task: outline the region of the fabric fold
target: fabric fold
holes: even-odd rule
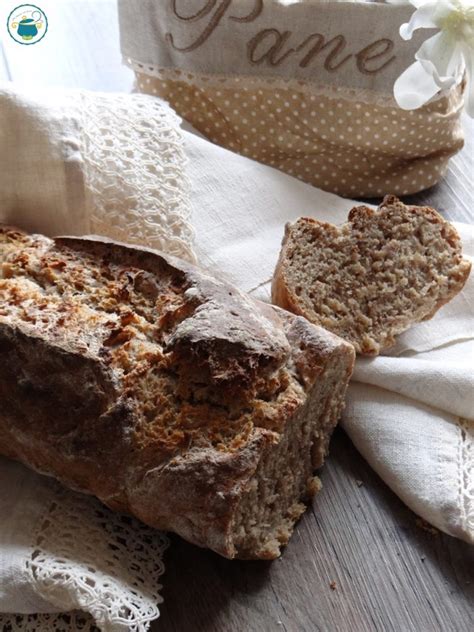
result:
[[[358,450],[389,487],[417,514],[439,529],[474,544],[473,463],[474,428],[472,423],[467,424],[455,416],[417,401],[375,386],[354,382],[349,389],[347,406],[343,418],[343,427]]]
[[[406,358],[402,357],[394,358],[381,356],[375,359],[358,359],[352,381],[379,387],[450,413],[470,419],[474,419],[474,375],[472,370],[474,355],[474,343],[467,341],[456,345],[457,360],[445,358],[442,354],[434,359],[429,352]]]

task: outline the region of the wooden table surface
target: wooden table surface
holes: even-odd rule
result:
[[[324,487],[298,525],[292,540],[280,559],[272,563],[229,561],[174,537],[166,559],[161,617],[152,627],[153,632],[364,632],[466,632],[474,630],[474,552],[467,544],[443,534],[424,530],[417,523],[417,518],[390,490],[364,461],[342,431],[337,430],[333,439],[330,456],[321,474]],[[120,66],[115,4],[109,0],[82,1],[44,0],[41,5],[51,19],[48,37],[35,47],[17,46],[3,31],[0,35],[0,77],[28,86],[73,86],[101,90],[129,90],[132,84],[131,72]],[[441,184],[421,194],[408,198],[410,202],[432,204],[451,220],[473,222],[473,177],[474,125],[466,119],[466,147],[452,161],[448,176]],[[4,10],[15,3],[3,2],[0,11]],[[80,29],[76,18],[80,9]]]

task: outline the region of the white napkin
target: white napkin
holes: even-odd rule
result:
[[[472,539],[472,451],[473,431],[471,422],[460,422],[458,416],[472,417],[467,377],[472,374],[472,304],[472,281],[464,292],[430,322],[423,323],[402,337],[392,356],[358,362],[344,423],[359,450],[393,489],[415,511],[440,529],[468,540]],[[0,470],[0,612],[39,613],[84,610],[90,612],[103,630],[124,631],[132,619],[143,632],[157,613],[161,553],[165,545],[161,536],[133,523],[125,530],[118,515],[107,513],[96,501],[61,490],[57,485],[2,458]],[[184,151],[188,158],[187,175],[191,189],[191,217],[195,232],[195,249],[202,264],[256,296],[268,300],[269,281],[276,262],[285,223],[305,214],[336,223],[344,221],[352,202],[310,187],[282,173],[217,147],[193,134],[184,131]],[[11,174],[9,183],[0,169],[0,191],[14,191],[0,206],[0,220],[48,227],[49,232],[64,232],[64,214],[50,214],[45,198],[40,217],[31,191],[23,189],[23,180]],[[49,111],[43,101],[40,109],[27,105],[22,95],[10,96],[8,109],[3,107],[0,93],[0,137],[13,122],[5,113],[16,116],[16,126],[27,115],[32,126],[38,119],[48,139]],[[114,556],[113,573],[105,554],[116,533],[118,543],[135,538],[138,559],[122,549]],[[31,623],[21,620],[22,630],[55,630],[61,615],[42,615]],[[148,539],[154,543],[150,560],[158,561],[158,566],[148,567],[140,552]],[[147,575],[137,598],[127,592],[136,580],[137,569]],[[28,155],[27,147],[12,145],[9,150],[10,160],[18,160],[17,151]],[[31,160],[23,165],[32,180],[39,161]],[[64,196],[43,172],[45,192],[51,186],[55,196]],[[91,536],[77,537],[77,528],[90,530]],[[45,143],[42,150],[45,160],[53,144]],[[103,530],[107,524],[114,525],[112,534]],[[31,158],[39,152],[37,145],[31,147]],[[418,389],[413,375],[423,381]]]

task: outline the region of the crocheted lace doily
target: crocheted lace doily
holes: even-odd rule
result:
[[[164,572],[163,555],[169,543],[166,535],[148,527],[131,518],[110,511],[93,498],[64,490],[52,481],[53,490],[52,500],[37,528],[26,563],[31,585],[36,593],[47,602],[53,604],[57,610],[62,609],[64,613],[28,615],[0,615],[0,629],[4,632],[69,632],[73,631],[93,632],[100,630],[107,632],[146,632],[151,622],[159,616],[158,604],[161,603],[159,578]]]
[[[137,94],[108,94],[84,92],[71,92],[68,99],[72,114],[76,122],[79,148],[82,158],[86,208],[89,219],[90,232],[121,241],[155,248],[194,262],[193,244],[194,234],[190,221],[189,184],[185,174],[186,157],[180,124],[181,120],[166,103],[156,98]]]

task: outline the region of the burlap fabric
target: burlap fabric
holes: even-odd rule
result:
[[[123,58],[136,72],[138,90],[165,98],[179,114],[213,142],[284,171],[315,186],[346,196],[379,196],[389,191],[404,196],[434,185],[445,173],[449,158],[463,146],[463,138],[460,117],[463,101],[461,88],[440,94],[420,110],[404,111],[397,106],[392,95],[394,81],[413,60],[414,54],[429,31],[407,42],[398,36],[399,25],[409,19],[413,7],[376,3],[322,2],[311,0],[289,4],[276,0],[143,0],[139,12],[132,0],[119,0]]]

